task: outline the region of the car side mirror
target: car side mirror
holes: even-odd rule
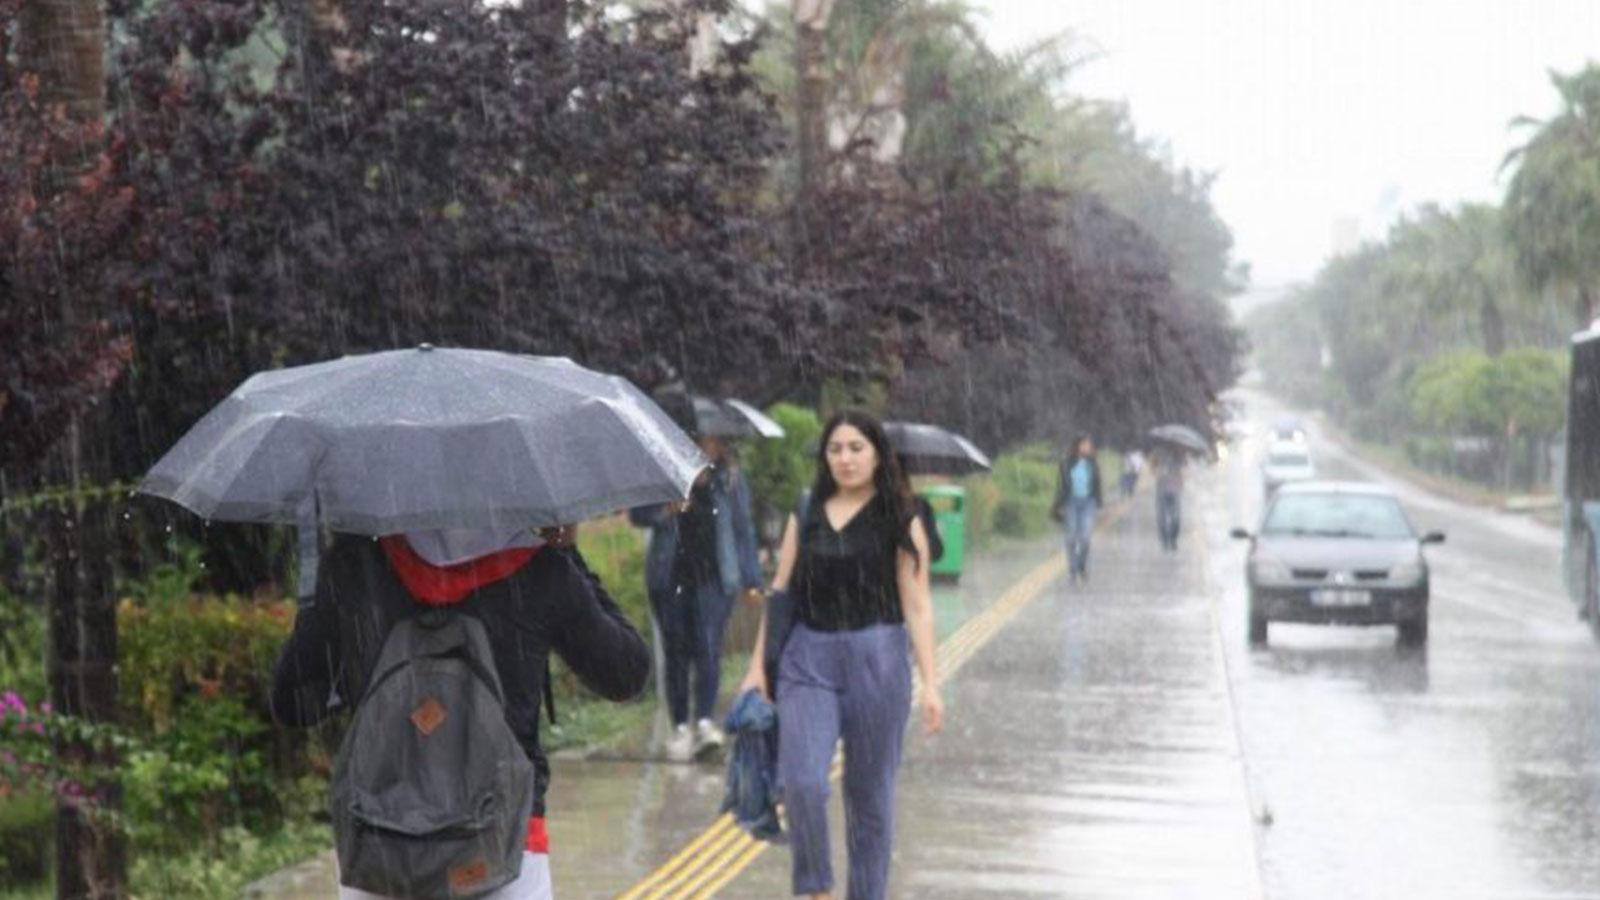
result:
[[[1432,531],[1425,534],[1421,539],[1421,543],[1426,544],[1442,544],[1446,542],[1446,536],[1443,532],[1437,531]]]
[[[1240,540],[1249,540],[1253,537],[1247,529],[1235,527],[1231,530],[1230,535],[1233,539]]]

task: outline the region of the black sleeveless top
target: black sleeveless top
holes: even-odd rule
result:
[[[800,544],[792,585],[799,620],[812,630],[829,632],[855,630],[881,624],[898,624],[904,621],[899,598],[896,569],[897,546],[894,539],[898,526],[891,522],[887,503],[879,494],[865,504],[839,531],[832,528],[821,502],[812,502],[800,524]]]

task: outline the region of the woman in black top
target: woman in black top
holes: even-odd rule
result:
[[[894,816],[893,789],[911,697],[910,660],[913,656],[922,681],[921,709],[926,734],[941,729],[944,712],[938,689],[925,531],[916,514],[908,486],[878,421],[859,412],[836,415],[823,430],[816,481],[802,522],[790,516],[781,544],[774,590],[793,589],[798,620],[785,644],[778,670],[779,770],[792,841],[794,893],[826,899],[833,888],[826,809],[830,765],[836,741],[844,739],[844,783],[849,852],[849,899],[872,900],[885,896]],[[765,627],[761,628],[744,688],[770,693],[763,664]]]

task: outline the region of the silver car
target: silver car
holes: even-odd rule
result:
[[[1282,486],[1289,483],[1309,481],[1315,478],[1315,468],[1306,445],[1298,442],[1276,442],[1268,446],[1261,463],[1264,494],[1269,498]]]
[[[1430,578],[1423,547],[1446,540],[1441,532],[1418,535],[1393,492],[1376,484],[1316,481],[1284,484],[1269,502],[1257,534],[1235,528],[1233,537],[1251,541],[1246,574],[1249,591],[1249,639],[1252,644],[1266,644],[1271,621],[1357,625],[1397,625],[1401,644],[1420,645],[1427,643]]]

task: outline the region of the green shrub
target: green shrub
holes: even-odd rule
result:
[[[44,880],[50,868],[54,815],[54,800],[48,792],[39,790],[11,790],[0,788],[0,888],[20,887]]]
[[[1000,495],[993,517],[993,528],[996,533],[1012,537],[1034,537],[1048,532],[1053,526],[1049,513],[1057,486],[1056,464],[1048,448],[1043,445],[1030,445],[1017,451],[1001,455],[995,462],[992,479]]]
[[[27,603],[0,585],[0,690],[12,690],[25,697],[43,697],[47,688],[45,670],[46,620],[43,610]]]
[[[820,438],[822,423],[814,410],[792,404],[778,403],[768,408],[767,413],[785,429],[785,437],[773,440],[752,440],[746,443],[741,451],[741,461],[752,491],[758,524],[775,513],[786,512],[793,509],[801,492],[811,486],[815,476],[815,444]],[[776,541],[778,535],[768,535],[769,540]]]
[[[121,695],[129,725],[163,733],[172,727],[175,709],[190,695],[265,698],[277,653],[292,629],[294,604],[292,600],[258,601],[229,596],[179,596],[146,591],[144,603],[125,598],[119,605],[118,616]]]
[[[966,492],[967,505],[966,540],[969,549],[978,549],[988,545],[995,531],[995,518],[1001,497],[999,489],[989,475],[974,475],[961,480]]]
[[[199,695],[185,699],[170,729],[129,754],[123,763],[123,781],[131,832],[137,846],[146,851],[179,849],[194,844],[193,835],[216,836],[229,824],[266,828],[279,822],[282,806],[276,779],[268,764],[266,736],[271,726],[236,697]]]
[[[634,624],[643,631],[649,627],[649,611],[644,569],[646,537],[643,531],[632,526],[624,516],[615,516],[585,524],[578,529],[578,546],[586,562],[599,578],[608,592]]]

